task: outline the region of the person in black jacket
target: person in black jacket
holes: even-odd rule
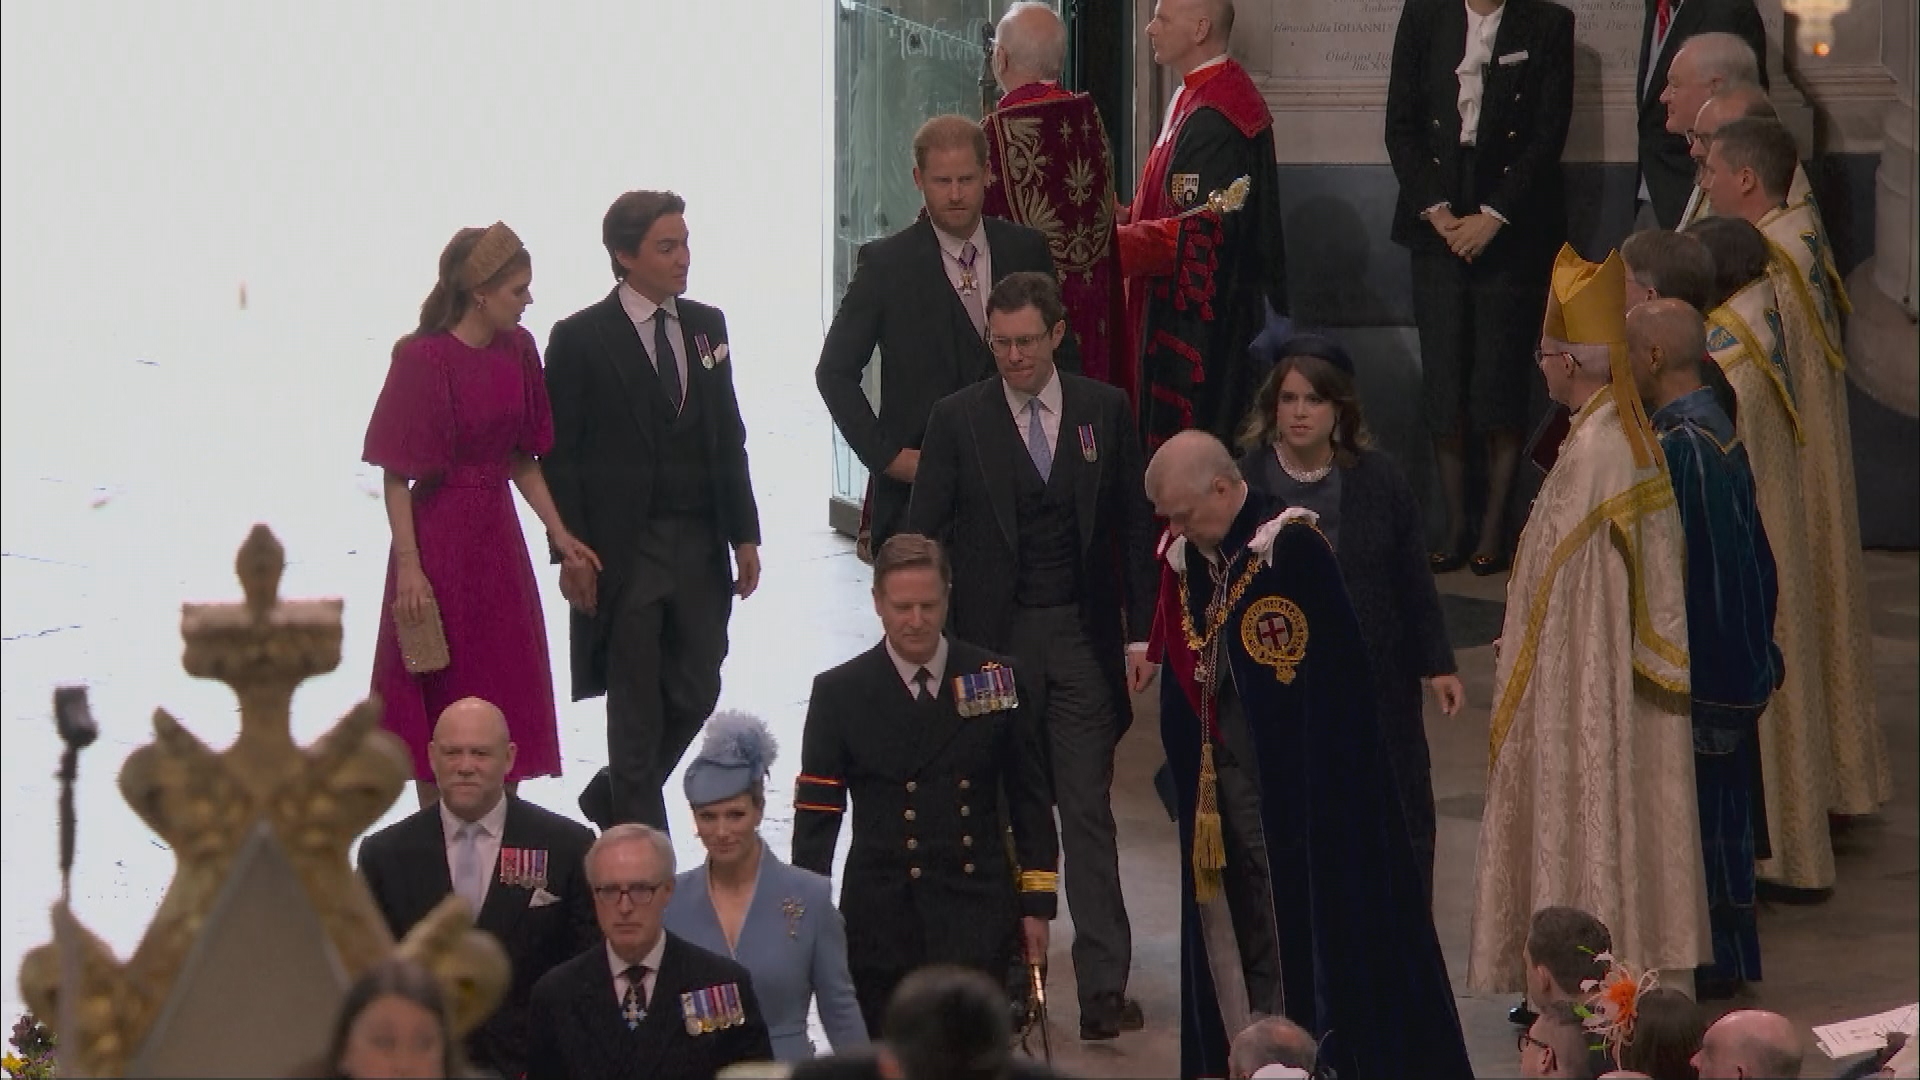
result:
[[[499,940],[512,963],[512,982],[502,1005],[467,1040],[471,1059],[511,1080],[525,1072],[528,1041],[526,1010],[534,984],[541,976],[599,940],[583,863],[594,837],[585,827],[506,792],[503,782],[515,758],[504,716],[490,703],[471,697],[449,707],[438,720],[428,750],[440,801],[364,839],[358,851],[358,867],[395,940],[400,939],[452,892],[462,895],[474,912],[476,925]]]
[[[1055,267],[1044,233],[983,214],[988,140],[978,124],[962,116],[944,115],[926,121],[914,138],[914,179],[925,200],[925,216],[914,224],[859,249],[854,273],[825,338],[816,370],[817,387],[838,429],[869,472],[870,549],[875,552],[903,525],[929,412],[936,401],[993,373],[993,362],[985,344],[985,297],[990,288],[1009,273],[1037,270],[1053,277]],[[878,346],[881,390],[877,413],[860,382]],[[1061,367],[1078,372],[1078,347],[1070,333],[1062,346]]]
[[[603,217],[603,241],[620,284],[601,301],[556,323],[549,341],[545,367],[556,441],[543,462],[556,505],[568,527],[600,556],[603,573],[579,562],[563,567],[560,588],[571,606],[572,698],[606,695],[611,821],[667,826],[662,786],[717,703],[732,600],[751,596],[760,579],[759,525],[723,312],[685,298],[689,260],[684,200],[672,193],[635,190],[618,197]]]
[[[1029,683],[1008,659],[944,634],[951,570],[937,541],[904,532],[891,538],[874,557],[874,603],[886,633],[882,643],[814,679],[803,734],[801,772],[796,781],[792,864],[831,877],[839,829],[851,803],[853,829],[839,898],[848,932],[848,966],[870,1034],[879,1038],[888,1003],[903,978],[928,963],[953,963],[1004,979],[1019,937],[1025,961],[1044,963],[1056,901],[1058,844],[1047,783],[1045,753]]]
[[[1484,576],[1500,572],[1507,563],[1504,512],[1520,451],[1533,379],[1528,362],[1543,313],[1552,258],[1567,234],[1561,163],[1572,111],[1574,18],[1566,9],[1547,0],[1408,0],[1396,32],[1387,102],[1386,144],[1401,189],[1390,236],[1411,253],[1414,319],[1419,332],[1426,410],[1447,505],[1446,545],[1430,557],[1434,572],[1451,572],[1467,562],[1466,436],[1485,439],[1487,488],[1471,569]]]
[[[1368,648],[1380,721],[1413,847],[1431,907],[1437,823],[1422,702],[1422,680],[1428,683],[1443,714],[1455,715],[1465,700],[1434,582],[1425,562],[1425,531],[1416,497],[1399,468],[1386,453],[1372,448],[1353,383],[1353,363],[1342,345],[1319,335],[1301,334],[1280,345],[1277,365],[1260,390],[1242,436],[1241,472],[1252,490],[1316,512],[1319,528],[1331,543]]]
[[[1137,1002],[1125,998],[1132,953],[1131,931],[1123,897],[1111,796],[1115,750],[1132,717],[1123,662],[1131,641],[1143,660],[1156,588],[1153,551],[1156,530],[1144,486],[1144,460],[1126,392],[1098,381],[1055,371],[1054,351],[1067,333],[1066,312],[1052,276],[1022,272],[1002,279],[988,298],[989,341],[1000,375],[941,399],[930,416],[909,514],[911,530],[946,541],[953,560],[952,626],[960,638],[1016,657],[1047,738],[1075,931],[1073,954],[1083,1039],[1106,1039],[1144,1025]]]
[[[1710,32],[1735,33],[1751,47],[1761,87],[1767,86],[1765,28],[1754,0],[1645,0],[1646,12],[1635,83],[1638,93],[1638,139],[1640,174],[1636,228],[1658,227],[1671,230],[1679,224],[1693,186],[1695,168],[1683,125],[1677,133],[1669,124],[1668,107],[1663,100],[1670,69],[1681,46],[1692,36]],[[1694,116],[1687,114],[1682,119],[1689,125]]]
[[[594,844],[586,857],[586,872],[593,892],[595,913],[605,940],[545,974],[534,986],[528,1010],[529,1049],[526,1080],[638,1080],[656,1078],[711,1078],[728,1065],[773,1060],[770,1036],[746,967],[694,945],[663,929],[662,918],[674,891],[675,860],[671,840],[660,830],[630,822],[609,828]]]

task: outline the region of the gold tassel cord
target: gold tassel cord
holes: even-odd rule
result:
[[[1211,740],[1202,745],[1199,772],[1192,860],[1194,870],[1196,902],[1204,905],[1221,896],[1223,873],[1226,863],[1223,832],[1217,797],[1217,777]]]

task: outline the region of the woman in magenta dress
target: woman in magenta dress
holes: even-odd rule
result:
[[[443,708],[466,697],[484,698],[504,711],[518,752],[507,780],[561,774],[554,695],[545,626],[533,569],[509,487],[511,481],[546,526],[549,542],[567,562],[600,565],[594,553],[565,530],[536,459],[552,446],[552,422],[536,345],[519,320],[530,300],[531,259],[512,229],[501,223],[459,231],[440,256],[438,281],[422,307],[419,329],[399,341],[365,437],[364,460],[383,469],[385,501],[392,537],[371,689],[384,703],[384,726],[408,743],[422,806],[438,798],[426,752],[433,726]],[[450,657],[449,666],[431,674],[409,674],[402,657],[396,623],[421,621],[430,597],[438,606]]]

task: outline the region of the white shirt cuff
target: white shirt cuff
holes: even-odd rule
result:
[[[1481,211],[1493,217],[1505,225],[1512,223],[1502,214],[1491,206],[1483,203],[1480,207]]]
[[[1133,642],[1126,645],[1126,650],[1129,656],[1144,656],[1148,649],[1148,642]]]

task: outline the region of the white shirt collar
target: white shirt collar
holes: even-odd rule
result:
[[[970,237],[956,238],[940,229],[937,225],[933,227],[938,243],[947,256],[957,261],[960,259],[965,245],[970,242],[976,247],[976,257],[986,254],[988,249],[983,214]]]
[[[1483,34],[1490,36],[1498,26],[1507,6],[1503,4],[1491,14],[1482,15],[1474,10],[1470,3],[1463,0],[1463,6],[1466,11],[1470,33],[1477,29]]]
[[[508,806],[509,798],[504,792],[493,807],[476,822],[487,837],[497,841],[502,837]],[[450,844],[454,842],[459,831],[466,823],[449,809],[443,799],[439,804],[445,839]]]
[[[911,691],[919,667],[925,666],[933,676],[933,686],[936,698],[943,679],[950,649],[948,640],[942,635],[930,660],[923,665],[908,661],[895,649],[890,640],[883,641],[886,651],[902,681]]]
[[[1029,394],[1019,390],[1002,380],[1004,394],[1012,412],[1017,415],[1022,414],[1026,411],[1029,401],[1037,397],[1044,410],[1056,416],[1060,416],[1062,393],[1060,380],[1057,368],[1050,376],[1048,381],[1037,394]]]
[[[664,309],[672,320],[678,320],[676,298],[670,297],[662,304],[656,304],[623,281],[617,290],[621,306],[635,324],[643,324],[652,320],[656,311]]]
[[[658,976],[666,938],[666,932],[663,927],[654,944],[639,962],[651,974]],[[624,977],[631,964],[619,956],[609,941],[605,946],[611,972],[616,980]]]
[[[1224,51],[1218,55],[1195,66],[1183,76],[1183,84],[1185,79],[1207,69],[1223,65],[1229,58],[1229,54]]]

